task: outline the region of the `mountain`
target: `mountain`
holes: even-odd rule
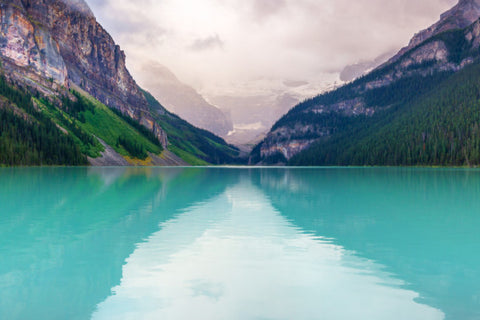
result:
[[[399,59],[406,53],[419,45],[428,39],[443,32],[458,29],[463,29],[469,26],[477,20],[480,16],[480,1],[476,0],[460,0],[458,4],[443,14],[438,22],[414,35],[409,44],[403,48],[392,58],[386,64],[390,64],[395,62]]]
[[[154,95],[165,108],[181,117],[197,127],[210,131],[219,136],[224,137],[233,129],[232,120],[224,113],[216,107],[210,104],[196,91],[191,87],[179,81],[177,77],[164,65],[156,64],[149,64],[145,69],[151,76],[146,78],[143,85]]]
[[[363,75],[376,68],[390,59],[395,52],[387,52],[370,61],[361,61],[361,62],[346,66],[340,73],[340,80],[345,82],[349,82]]]
[[[251,161],[267,163],[288,163],[298,165],[471,165],[480,164],[480,158],[478,149],[477,118],[480,91],[477,86],[480,55],[480,0],[461,0],[456,6],[441,16],[440,22],[414,36],[411,43],[386,63],[364,76],[349,84],[306,101],[298,105],[274,125],[264,141],[257,145],[253,152]]]
[[[164,127],[174,127],[179,119],[170,115],[159,121],[157,114],[169,114],[157,101],[155,105],[156,110],[152,113],[152,101],[137,84],[126,68],[125,55],[105,30],[100,26],[86,3],[82,0],[0,0],[0,71],[0,112],[2,127],[0,138],[0,164],[15,165],[61,164],[66,165],[89,164],[98,165],[165,165],[217,163],[227,161],[221,157],[226,149],[230,155],[235,155],[237,150],[211,134],[199,130],[188,124],[181,125],[193,139],[189,150],[183,150],[171,143]]]
[[[216,86],[205,90],[206,98],[221,109],[225,113],[230,115],[234,125],[234,130],[225,137],[226,141],[250,151],[254,145],[263,139],[273,124],[289,111],[293,107],[306,98],[315,96],[320,88],[325,89],[335,86],[336,77],[327,76],[321,79],[297,79],[262,77],[232,83],[227,86]]]
[[[167,142],[165,134],[160,128],[148,115],[148,103],[125,66],[125,55],[115,43],[109,34],[100,26],[86,3],[82,0],[71,1],[47,0],[1,0],[2,25],[0,45],[0,51],[7,77],[12,81],[23,86],[30,85],[46,94],[50,94],[61,86],[67,88],[78,86],[106,105],[118,109],[136,119],[153,131],[165,146]]]
[[[226,114],[230,114],[234,123],[234,127],[225,139],[229,142],[236,145],[246,145],[257,139],[257,137],[265,135],[270,127],[283,115],[301,100],[288,92],[271,92],[267,91],[254,95],[237,96],[233,95],[215,96],[209,97],[215,104],[219,105]]]
[[[174,153],[189,163],[195,165],[222,164],[241,164],[245,159],[239,159],[240,152],[237,147],[228,144],[221,138],[208,131],[196,127],[174,114],[169,112],[148,92],[144,91],[146,97],[150,105],[150,109],[154,117],[160,124],[169,137],[169,149]]]

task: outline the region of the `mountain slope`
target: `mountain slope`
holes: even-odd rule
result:
[[[298,105],[275,124],[265,140],[253,150],[251,161],[256,162],[261,161],[265,163],[285,163],[292,159],[291,164],[350,164],[346,159],[353,160],[347,156],[342,162],[338,158],[344,150],[358,146],[367,154],[375,149],[372,144],[365,144],[366,139],[375,133],[372,128],[390,128],[395,136],[401,139],[404,129],[392,125],[400,113],[411,109],[412,105],[430,94],[435,96],[441,93],[438,88],[454,74],[467,67],[476,64],[479,59],[480,33],[480,22],[476,21],[467,27],[459,28],[472,20],[472,10],[466,10],[478,5],[476,0],[461,0],[459,4],[442,16],[441,21],[428,29],[431,36],[415,46],[416,40],[412,40],[411,44],[388,62],[365,76],[336,90],[323,94]],[[366,160],[351,162],[357,164],[391,164],[378,154]],[[424,160],[413,157],[415,160],[393,162],[397,164],[425,164]],[[451,118],[435,120],[437,125],[447,125]],[[473,81],[464,76],[451,81]],[[327,157],[321,152],[322,148],[330,150]],[[417,34],[414,39],[422,38],[424,33]],[[406,117],[420,116],[408,112]],[[382,142],[376,141],[376,146],[385,146]],[[416,123],[414,118],[410,118],[409,123]],[[426,139],[422,133],[421,141]],[[465,95],[465,102],[470,101]],[[439,117],[447,115],[439,113]],[[439,164],[447,161],[434,162]],[[475,15],[480,15],[480,9]],[[308,157],[301,156],[308,153]],[[384,152],[392,149],[386,148]]]
[[[31,87],[46,94],[54,94],[63,88],[69,88],[73,83],[106,105],[120,110],[140,122],[154,132],[163,145],[167,144],[166,135],[148,114],[148,104],[140,90],[126,68],[124,54],[109,35],[97,22],[89,7],[83,0],[68,1],[54,0],[0,0],[1,28],[0,49],[6,76],[17,85]]]
[[[480,64],[475,63],[454,74],[445,75],[446,79],[432,89],[410,101],[402,103],[387,112],[382,112],[373,117],[360,119],[328,139],[314,143],[310,148],[296,155],[288,162],[292,165],[387,165],[391,166],[408,165],[422,165],[475,166],[480,165]]]
[[[157,159],[164,149],[154,134],[135,120],[116,113],[85,93],[75,92],[69,96],[55,97],[48,97],[37,94],[33,96],[27,91],[9,84],[3,76],[0,76],[0,117],[1,121],[0,146],[0,165],[86,165],[88,160],[92,163],[121,165],[138,164],[137,161],[151,162]],[[117,159],[114,163],[102,163],[103,154],[107,148],[111,150],[111,155]]]
[[[176,115],[165,110],[161,104],[148,92],[144,91],[146,97],[149,102],[152,113],[169,137],[169,142],[168,149],[181,158],[193,165],[220,164],[242,163],[242,159],[238,159],[239,151],[236,147],[228,144],[221,138],[208,131],[194,127],[189,123]]]
[[[197,130],[187,123],[177,127],[173,117],[165,119],[158,116],[169,114],[159,103],[154,113],[144,93],[126,69],[124,54],[105,30],[100,26],[86,3],[82,0],[0,0],[0,68],[4,92],[0,92],[0,102],[2,114],[2,131],[0,135],[1,154],[0,165],[76,165],[89,163],[95,165],[177,165],[217,163],[225,163],[223,156],[227,152],[232,159],[238,152],[213,134]],[[213,142],[201,152],[191,152],[170,142],[163,127],[168,127],[171,132],[188,128],[190,141],[184,141],[184,145],[191,142],[198,147],[207,136]],[[171,139],[179,139],[173,133]]]
[[[63,165],[67,164],[78,165],[82,165],[87,164],[87,158],[81,151],[78,145],[75,144],[72,137],[63,134],[57,126],[40,112],[35,109],[31,96],[27,93],[16,90],[10,86],[2,75],[0,78],[0,165]]]
[[[408,45],[400,50],[396,55],[387,62],[387,64],[393,63],[410,50],[416,47],[426,40],[434,36],[446,31],[458,29],[463,29],[469,26],[477,20],[480,16],[480,0],[460,0],[458,4],[453,7],[453,8],[442,14],[440,20],[436,23],[428,28],[419,32],[413,37]]]
[[[197,127],[210,131],[219,136],[225,137],[233,128],[232,120],[227,117],[222,111],[209,103],[197,92],[191,87],[186,85],[178,80],[174,74],[164,66],[158,64],[148,65],[148,72],[152,75],[142,82],[149,90],[160,102],[164,107]]]

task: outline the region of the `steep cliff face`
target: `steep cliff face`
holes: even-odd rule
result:
[[[386,110],[406,97],[412,96],[430,88],[442,79],[442,75],[455,73],[480,60],[478,49],[480,44],[480,0],[460,0],[458,4],[441,16],[441,20],[429,28],[415,35],[411,42],[389,61],[363,77],[341,88],[317,97],[297,106],[278,122],[274,126],[263,142],[255,150],[257,159],[271,158],[276,159],[283,158],[287,160],[306,149],[320,139],[327,139],[347,126],[358,116],[371,117],[380,111]],[[419,92],[414,92],[416,86]]]
[[[100,26],[86,3],[82,0],[0,0],[1,29],[0,52],[6,68],[11,71],[8,75],[15,81],[22,82],[45,93],[52,93],[59,88],[65,87],[78,86],[108,106],[118,109],[136,119],[155,133],[163,145],[167,145],[167,136],[149,114],[148,104],[143,94],[129,73],[125,65],[125,55],[105,30]]]
[[[46,30],[37,26],[29,19],[28,14],[24,8],[22,2],[16,0],[14,1],[2,1],[0,4],[1,29],[0,46],[0,52],[6,63],[13,67],[17,67],[18,71],[22,71],[22,75],[39,76],[51,80],[60,85],[67,86],[68,84],[67,78],[68,76],[66,65],[60,53],[60,49],[58,44]]]

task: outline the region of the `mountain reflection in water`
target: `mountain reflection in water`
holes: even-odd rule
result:
[[[480,172],[471,170],[389,169],[240,169],[213,168],[84,169],[55,168],[51,169],[0,169],[0,253],[0,318],[11,319],[47,318],[52,319],[338,319],[472,319],[480,316],[480,274],[478,270],[480,242],[476,231],[480,225],[479,208]]]

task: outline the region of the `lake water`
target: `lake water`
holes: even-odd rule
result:
[[[133,168],[8,168],[0,170],[0,319],[96,319],[171,319],[175,320],[324,319],[403,319],[480,319],[480,170],[395,169],[317,169]]]

